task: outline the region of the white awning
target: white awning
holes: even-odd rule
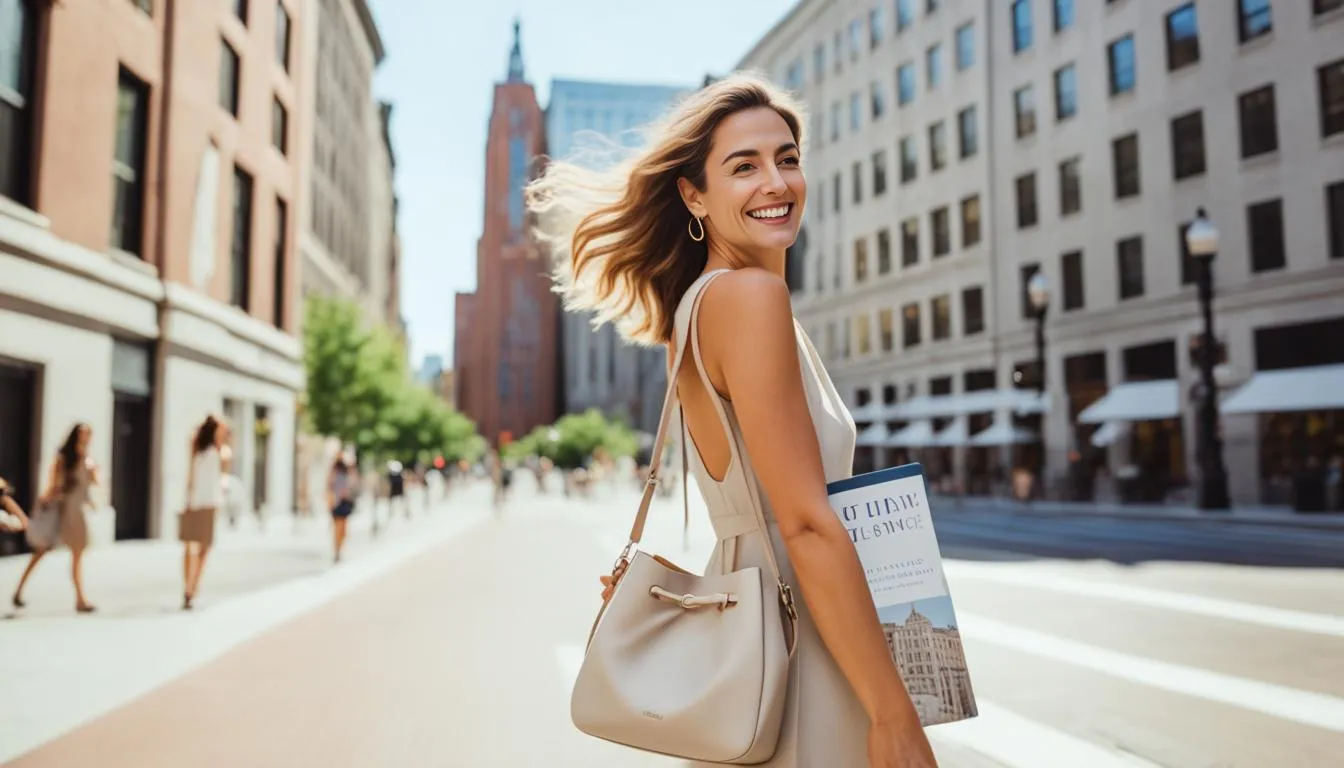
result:
[[[1108,446],[1129,432],[1129,423],[1121,421],[1108,421],[1095,431],[1091,438],[1091,444],[1095,447],[1100,448]]]
[[[1110,421],[1139,421],[1172,418],[1180,415],[1180,389],[1177,380],[1157,380],[1119,384],[1113,387],[1105,396],[1082,411],[1077,418],[1080,423],[1102,423]]]
[[[857,423],[866,423],[885,419],[885,412],[887,409],[882,404],[875,402],[869,402],[868,404],[851,409],[850,414],[853,420]]]
[[[957,417],[952,420],[950,424],[940,431],[933,437],[932,444],[941,447],[954,447],[966,445],[969,436],[965,417]]]
[[[960,408],[960,401],[963,396],[955,395],[921,395],[897,404],[892,410],[888,418],[895,420],[905,420],[910,421],[938,417],[954,416],[962,412]]]
[[[932,445],[933,433],[931,422],[927,421],[915,421],[888,438],[884,445],[890,447],[922,448]]]
[[[1287,369],[1256,373],[1241,387],[1222,403],[1221,412],[1228,414],[1285,412],[1317,410],[1344,409],[1344,364]]]
[[[988,447],[1036,443],[1038,439],[1036,433],[1017,427],[1010,422],[996,420],[992,425],[971,437],[966,443],[971,446]]]
[[[867,428],[857,436],[856,445],[863,447],[875,447],[884,445],[890,434],[884,422],[878,422]]]

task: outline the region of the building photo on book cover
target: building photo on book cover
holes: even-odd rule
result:
[[[932,514],[921,465],[909,464],[853,477],[827,485],[832,505],[856,546],[889,648],[924,726],[953,722],[977,716],[977,709],[963,647],[933,525]]]

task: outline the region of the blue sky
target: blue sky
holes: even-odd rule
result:
[[[522,20],[522,44],[528,79],[535,84],[543,108],[552,78],[559,78],[696,86],[706,73],[726,74],[764,33],[789,10],[795,0],[683,0],[667,3],[629,0],[369,0],[388,54],[375,76],[375,95],[393,102],[392,139],[397,158],[396,185],[401,204],[399,220],[403,252],[401,291],[403,312],[410,326],[413,365],[418,365],[425,354],[440,353],[451,362],[454,292],[474,289],[476,241],[481,231],[484,148],[494,82],[504,79],[514,16]]]
[[[950,596],[942,596],[886,607],[879,610],[879,618],[884,623],[903,624],[910,615],[912,606],[932,622],[935,627],[948,627],[955,624],[953,602]]]

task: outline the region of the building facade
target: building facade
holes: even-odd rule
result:
[[[532,85],[525,80],[519,26],[515,22],[507,79],[496,85],[486,149],[483,232],[478,242],[476,291],[456,296],[455,359],[454,370],[460,410],[477,423],[478,431],[493,445],[554,421],[560,408],[558,306],[546,261],[528,234],[528,219],[522,190],[532,176],[534,160],[544,153],[544,120]]]
[[[648,432],[656,431],[662,400],[667,387],[665,350],[627,344],[610,324],[594,330],[590,313],[565,312],[562,321],[564,407],[567,412],[578,412],[597,407],[609,416],[625,419],[632,427]],[[662,116],[689,88],[563,80],[552,81],[546,119],[547,150],[551,157],[594,166],[612,159],[622,149],[636,148],[643,143],[639,130]]]
[[[0,357],[0,472],[16,486],[20,502],[31,505],[57,448],[76,421],[93,427],[92,457],[103,469],[97,499],[107,507],[93,516],[95,537],[141,538],[175,535],[174,514],[184,500],[188,441],[206,413],[221,413],[233,423],[235,459],[230,504],[263,511],[290,505],[296,394],[302,382],[300,345],[295,335],[299,273],[293,231],[302,200],[303,128],[297,105],[308,87],[301,3],[284,0],[202,4],[135,3],[79,4],[7,0],[0,4],[6,42],[0,100],[6,132],[0,138]]]
[[[796,309],[865,432],[860,463],[924,460],[949,487],[984,493],[1001,491],[1006,466],[1039,466],[1042,434],[1046,483],[1056,496],[1079,465],[1088,478],[1139,473],[1155,501],[1180,497],[1196,465],[1194,352],[1202,322],[1193,284],[1197,265],[1184,251],[1182,229],[1202,206],[1223,234],[1215,265],[1221,386],[1229,393],[1264,371],[1344,363],[1344,346],[1326,341],[1344,334],[1344,233],[1344,61],[1339,54],[1344,18],[1340,3],[1023,0],[1004,2],[804,0],[748,54],[741,66],[762,69],[803,98],[811,110],[808,166],[812,194],[801,274],[794,279]],[[1225,415],[1221,423],[1232,496],[1241,503],[1281,503],[1289,416]],[[1325,455],[1343,450],[1340,412],[1303,408],[1301,418]],[[1043,375],[1036,359],[1036,315],[1026,287],[1038,269],[1049,279]],[[1161,407],[1133,406],[1142,391],[1158,393]],[[1041,382],[1044,402],[1029,394]]]

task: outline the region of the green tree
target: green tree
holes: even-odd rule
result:
[[[507,457],[518,458],[530,455],[543,456],[552,460],[557,467],[565,469],[578,468],[600,448],[613,457],[632,456],[638,449],[638,438],[623,422],[606,418],[599,409],[590,409],[584,413],[563,415],[555,424],[537,428],[509,446],[505,453]]]

